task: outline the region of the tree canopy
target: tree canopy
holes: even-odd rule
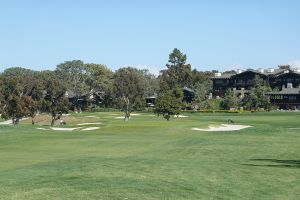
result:
[[[166,64],[167,69],[161,71],[160,80],[160,89],[162,90],[166,90],[166,91],[178,86],[179,87],[190,87],[192,83],[192,75],[191,66],[190,64],[186,64],[187,56],[180,51],[179,49],[175,48],[169,56],[169,63]]]

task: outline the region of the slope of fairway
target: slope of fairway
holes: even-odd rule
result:
[[[43,125],[32,126],[24,122],[17,126],[0,125],[0,199],[104,199],[281,199],[300,199],[300,128],[300,113],[260,113],[238,114],[183,114],[189,117],[181,118],[175,118],[168,122],[149,113],[143,113],[133,116],[129,122],[114,118],[122,113],[84,113],[71,116],[75,119],[80,117],[83,121],[74,120],[74,124],[69,123],[65,128],[73,128],[82,123],[94,123],[99,122],[99,129],[90,131],[66,131],[40,130],[36,128],[50,128]],[[231,132],[211,132],[191,131],[192,127],[206,128],[210,125],[218,126],[227,122],[230,117],[237,124],[254,126],[250,128]]]

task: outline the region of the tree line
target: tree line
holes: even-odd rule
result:
[[[214,71],[200,71],[191,68],[191,65],[187,63],[187,56],[178,49],[175,48],[170,54],[166,69],[160,71],[160,75],[156,76],[145,69],[139,69],[132,67],[124,67],[113,71],[103,64],[85,63],[80,60],[67,61],[57,65],[55,70],[36,71],[20,67],[14,67],[6,69],[0,75],[0,109],[1,117],[7,119],[12,119],[14,124],[18,124],[20,118],[27,116],[32,117],[32,124],[35,123],[34,119],[37,113],[48,113],[52,115],[51,126],[57,120],[61,118],[62,114],[71,110],[75,112],[91,109],[91,105],[94,107],[113,108],[117,108],[124,111],[125,116],[125,120],[128,120],[132,111],[137,110],[142,110],[146,107],[145,97],[157,95],[154,111],[157,115],[161,115],[168,119],[173,115],[179,114],[180,110],[188,108],[191,109],[216,109],[219,105],[207,97],[212,90],[212,83],[211,79],[214,75]],[[192,102],[186,101],[183,94],[183,87],[191,88],[195,92],[195,97]],[[221,104],[224,108],[231,107],[230,93],[229,93]],[[92,96],[93,102],[89,105],[82,105],[82,97],[88,98]]]

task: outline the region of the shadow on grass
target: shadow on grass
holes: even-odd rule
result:
[[[277,167],[294,168],[300,168],[300,160],[287,160],[269,159],[252,159],[249,161],[254,161],[258,163],[259,164],[244,164],[242,165],[253,166],[272,167]],[[262,164],[265,163],[267,164]]]

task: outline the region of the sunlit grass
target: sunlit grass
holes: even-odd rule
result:
[[[122,113],[83,113],[71,115],[72,120],[65,127],[76,127],[79,122],[102,122],[99,130],[91,131],[74,131],[70,132],[37,130],[36,128],[50,126],[46,124],[29,125],[26,121],[17,126],[0,125],[0,199],[134,199],[299,199],[300,193],[300,129],[289,129],[300,127],[300,113],[259,113],[237,114],[186,114],[188,118],[175,118],[168,122],[149,113],[133,116],[129,122],[114,118],[123,115]],[[230,117],[237,124],[250,125],[255,127],[233,132],[205,132],[191,131],[193,127],[204,128],[211,124],[225,124]]]

